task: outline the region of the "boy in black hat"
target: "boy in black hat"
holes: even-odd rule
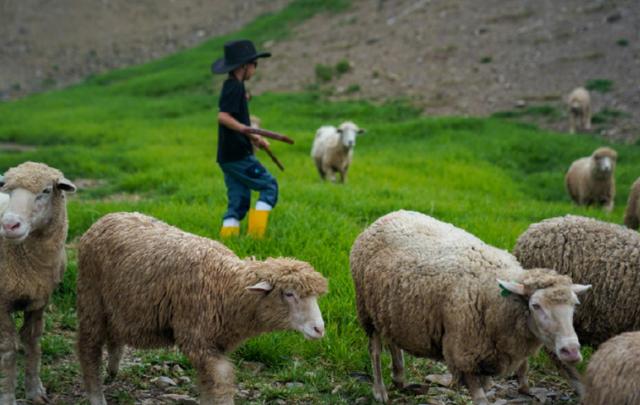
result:
[[[218,142],[217,161],[223,172],[228,198],[228,208],[224,215],[220,236],[225,237],[238,235],[240,222],[245,216],[250,207],[251,190],[259,191],[260,195],[255,207],[249,211],[248,235],[260,238],[264,236],[270,210],[276,205],[278,196],[278,185],[275,179],[257,159],[254,154],[252,145],[261,148],[270,146],[268,141],[257,135],[249,133],[250,119],[247,94],[243,83],[255,74],[259,58],[270,57],[270,53],[264,52],[258,53],[250,40],[239,40],[226,43],[224,47],[224,57],[213,62],[212,69],[213,73],[228,73],[228,77],[224,82],[219,99],[218,128]]]

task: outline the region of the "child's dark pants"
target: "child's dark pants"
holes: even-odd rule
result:
[[[278,185],[276,180],[255,157],[252,155],[241,160],[219,164],[224,174],[224,180],[227,188],[228,204],[228,208],[222,219],[233,218],[242,220],[250,208],[251,190],[255,190],[260,193],[259,200],[270,205],[271,207],[275,207],[278,197]]]

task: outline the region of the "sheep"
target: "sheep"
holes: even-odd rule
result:
[[[25,162],[8,170],[0,182],[5,207],[0,220],[0,405],[16,405],[15,391],[17,374],[16,367],[16,354],[18,350],[18,339],[23,343],[25,354],[25,397],[35,404],[48,403],[46,392],[39,375],[41,358],[40,338],[43,332],[43,314],[51,294],[61,279],[66,266],[65,242],[68,228],[65,193],[73,193],[77,189],[60,171],[41,163]],[[24,322],[18,336],[11,313],[23,310]]]
[[[489,377],[517,372],[520,391],[528,392],[527,359],[543,344],[555,352],[564,362],[573,363],[581,360],[580,345],[572,326],[572,316],[578,295],[590,286],[573,284],[570,278],[548,269],[523,270],[514,257],[507,252],[490,246],[463,230],[420,213],[401,210],[382,216],[358,236],[351,250],[350,265],[355,287],[358,318],[368,337],[373,373],[373,395],[377,401],[388,402],[388,395],[382,381],[380,364],[381,338],[387,342],[391,351],[393,383],[400,388],[404,385],[402,349],[416,356],[445,361],[456,382],[466,384],[475,404],[488,404],[484,390],[488,389]]]
[[[581,129],[589,131],[591,128],[591,104],[589,92],[584,87],[577,87],[568,95],[568,105],[570,125],[570,132],[571,134],[575,133],[576,127],[576,120],[578,120],[578,124]]]
[[[580,216],[567,215],[548,219],[531,225],[517,240],[513,252],[516,257],[525,268],[546,267],[573,278],[574,282],[592,284],[593,292],[585,297],[575,317],[575,329],[582,343],[596,346],[622,332],[640,329],[640,297],[636,288],[640,282],[640,234],[622,226]]]
[[[566,174],[565,179],[565,186],[572,200],[579,205],[602,205],[605,211],[610,213],[613,208],[615,196],[615,179],[614,174],[617,157],[617,152],[611,148],[605,147],[600,147],[594,151],[590,157],[583,157],[573,162]]]
[[[627,205],[624,218],[624,223],[628,228],[636,230],[640,227],[640,178],[638,178],[632,185],[630,189]]]
[[[232,404],[235,388],[233,366],[225,355],[249,337],[273,330],[294,329],[310,340],[324,336],[324,323],[316,299],[327,291],[327,280],[307,263],[288,258],[270,258],[263,261],[241,259],[219,242],[187,233],[151,217],[137,213],[113,213],[100,218],[80,239],[78,252],[77,308],[78,316],[77,350],[85,385],[91,405],[106,405],[99,378],[102,348],[105,343],[109,352],[108,369],[110,376],[115,377],[124,345],[146,348],[176,345],[189,359],[198,372],[202,404]]]
[[[628,332],[617,336],[602,344],[590,359],[585,376],[585,395],[582,401],[582,405],[605,405],[614,404],[625,405],[640,404],[640,332]]]
[[[354,148],[356,143],[356,136],[364,134],[366,131],[352,122],[348,121],[343,123],[337,128],[333,126],[322,126],[316,132],[312,147],[311,154],[320,176],[323,180],[328,179],[333,182],[336,182],[336,172],[340,173],[340,180],[342,183],[346,182],[347,172],[352,161]]]

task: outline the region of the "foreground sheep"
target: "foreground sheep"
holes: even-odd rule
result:
[[[584,217],[568,215],[549,219],[531,225],[517,240],[513,253],[525,268],[548,267],[568,276],[577,282],[591,284],[594,290],[583,299],[575,318],[575,328],[582,343],[596,346],[608,339],[623,332],[640,329],[640,297],[638,287],[640,279],[640,235],[636,232],[617,225]]]
[[[11,312],[24,311],[24,322],[19,335],[25,350],[25,390],[27,398],[37,405],[49,402],[39,375],[41,352],[39,341],[43,331],[43,312],[52,292],[60,281],[66,266],[66,257],[64,247],[68,229],[65,192],[74,192],[76,188],[60,171],[40,163],[26,162],[7,171],[1,181],[5,207],[0,222],[0,405],[15,405],[16,369],[16,353],[18,349],[18,334],[15,329]]]
[[[570,133],[575,133],[576,127],[576,120],[580,128],[587,131],[591,129],[591,104],[589,92],[585,88],[579,87],[571,92],[568,97],[568,103],[570,126]]]
[[[584,157],[577,160],[572,163],[565,177],[565,185],[568,192],[573,201],[579,205],[602,205],[607,213],[613,209],[615,196],[615,179],[614,174],[617,157],[616,151],[607,147],[602,147],[595,150],[590,157]]]
[[[640,332],[628,332],[615,337],[607,341],[594,353],[589,362],[585,378],[585,394],[582,405],[629,405],[640,404]]]
[[[640,225],[640,177],[632,185],[630,190],[626,209],[624,219],[624,223],[628,228],[637,230]]]
[[[342,184],[346,181],[347,173],[353,157],[353,152],[356,142],[356,136],[362,134],[366,131],[360,128],[352,122],[343,122],[338,128],[331,126],[323,126],[317,130],[312,147],[311,156],[322,179],[328,179],[334,183],[336,180],[336,172],[340,173]]]
[[[324,324],[316,299],[327,290],[327,281],[307,263],[291,259],[242,260],[220,243],[184,232],[148,216],[136,213],[116,213],[107,215],[94,224],[81,238],[78,253],[78,355],[91,405],[106,405],[99,378],[102,348],[106,343],[109,354],[108,371],[113,377],[116,373],[124,344],[140,348],[147,348],[177,345],[197,370],[200,382],[201,404],[232,404],[234,394],[233,367],[225,355],[247,338],[269,331],[289,329],[298,330],[311,340],[324,335]]]
[[[570,278],[546,269],[524,271],[509,253],[486,244],[472,235],[451,225],[416,212],[398,211],[382,217],[365,230],[355,241],[350,255],[351,269],[356,291],[356,304],[360,322],[368,336],[374,379],[373,394],[378,401],[388,402],[388,396],[381,377],[380,356],[382,339],[390,345],[394,385],[404,385],[402,350],[421,357],[444,360],[455,380],[467,386],[475,404],[488,404],[483,387],[487,385],[489,377],[517,372],[521,391],[528,391],[527,373],[528,367],[527,359],[543,344],[565,361],[573,363],[581,360],[580,345],[572,326],[572,313],[578,300],[576,295],[590,287],[572,284]],[[511,295],[502,296],[501,288]]]

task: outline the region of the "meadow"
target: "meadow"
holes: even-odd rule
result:
[[[569,213],[621,223],[629,187],[640,174],[640,146],[612,145],[593,135],[546,132],[528,124],[497,118],[428,117],[402,99],[376,104],[361,100],[329,101],[325,92],[311,89],[301,93],[268,93],[255,96],[250,105],[251,112],[261,118],[263,127],[286,134],[297,141],[293,146],[272,142],[272,149],[287,168],[281,173],[262,151],[257,156],[280,181],[280,201],[271,217],[267,238],[258,241],[242,236],[224,242],[240,256],[272,257],[289,256],[307,261],[330,280],[330,293],[319,301],[328,330],[324,340],[309,342],[294,332],[276,333],[252,339],[233,354],[241,388],[262,392],[259,398],[238,398],[238,403],[268,403],[272,401],[316,403],[350,403],[370,396],[370,384],[353,377],[370,371],[366,337],[357,323],[348,255],[356,236],[377,217],[398,209],[417,210],[467,230],[488,243],[509,251],[517,238],[532,222]],[[157,217],[184,230],[216,239],[226,203],[225,186],[215,161],[217,97],[223,77],[210,75],[210,62],[221,54],[222,44],[232,38],[247,37],[259,44],[288,36],[294,23],[317,12],[338,12],[349,5],[343,1],[295,1],[280,13],[261,17],[241,31],[209,41],[199,47],[147,64],[95,76],[74,87],[0,104],[0,141],[32,146],[33,150],[0,153],[0,167],[3,171],[26,160],[44,162],[63,171],[67,177],[85,186],[69,199],[69,266],[48,310],[44,346],[43,381],[58,404],[81,401],[80,374],[73,352],[75,319],[75,242],[92,223],[110,211],[138,211]],[[564,189],[564,173],[572,161],[606,144],[618,150],[616,207],[612,213],[573,206]],[[323,124],[336,124],[349,119],[368,130],[358,141],[347,185],[321,182],[309,154],[315,130]],[[135,391],[149,388],[151,377],[162,374],[164,364],[177,364],[193,377],[188,361],[174,349],[132,353],[141,361],[123,369],[121,384],[106,390],[113,403],[135,403]],[[409,359],[410,381],[418,381],[425,373],[442,372],[442,365]],[[542,356],[534,359],[534,373],[554,373]],[[265,365],[259,374],[241,366],[247,362]],[[197,388],[187,383],[178,390],[195,396]],[[453,396],[450,403],[465,404],[469,398]],[[408,396],[402,401],[420,403],[424,398]]]

